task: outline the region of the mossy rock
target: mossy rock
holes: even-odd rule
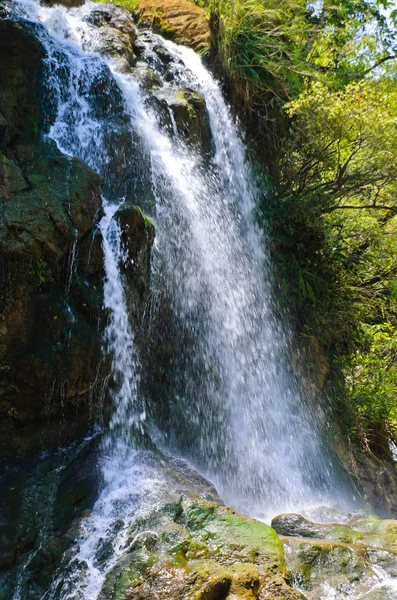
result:
[[[166,600],[215,600],[225,598],[245,600],[270,597],[296,600],[304,596],[287,585],[288,572],[285,563],[282,543],[275,531],[263,523],[238,514],[230,508],[196,497],[189,500],[176,499],[165,504],[136,524],[131,534],[134,540],[133,545],[109,575],[99,599],[120,600],[150,598],[154,597]],[[271,588],[273,596],[264,596]]]
[[[375,574],[372,568],[364,547],[329,541],[297,538],[283,538],[286,548],[287,563],[293,575],[294,580],[298,583],[301,589],[312,592],[312,598],[320,598],[322,593],[322,587],[325,583],[329,585],[340,593],[347,593],[352,587],[359,585],[363,586],[374,578]]]
[[[279,515],[271,523],[282,536],[288,568],[291,570],[294,582],[302,589],[307,591],[309,600],[320,600],[324,593],[324,586],[328,586],[342,597],[348,597],[351,590],[355,590],[355,598],[362,594],[362,598],[392,598],[393,596],[384,596],[381,590],[371,591],[377,579],[378,568],[391,577],[397,577],[397,555],[396,548],[397,532],[397,521],[383,520],[371,514],[360,514],[345,524],[322,524],[314,523],[296,514]]]
[[[205,100],[201,94],[189,88],[181,88],[176,90],[160,89],[154,96],[152,101],[157,100],[158,106],[154,106],[156,107],[161,117],[162,105],[165,105],[172,114],[175,126],[178,134],[187,144],[198,147],[202,154],[207,154],[211,151],[212,145],[212,141],[210,125]],[[168,127],[170,126],[166,119],[163,119]]]
[[[317,524],[312,522],[297,514],[290,514],[286,515],[280,515],[272,520],[272,526],[280,535],[329,540],[350,544],[360,544],[384,550],[388,552],[397,554],[397,521],[393,520],[383,520],[373,515],[362,516],[350,521],[346,525],[338,524]]]

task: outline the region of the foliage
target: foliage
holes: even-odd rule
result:
[[[42,259],[38,259],[36,262],[36,266],[37,276],[39,280],[40,283],[44,283],[46,282],[47,268],[47,263]]]
[[[224,68],[241,88],[246,101],[251,107],[264,102],[263,93],[269,91],[280,98],[293,97],[304,85],[304,77],[320,77],[335,80],[335,78],[350,79],[362,76],[391,60],[397,52],[397,44],[391,32],[388,21],[382,10],[389,6],[387,0],[343,0],[309,4],[304,0],[206,0],[213,19],[217,24],[219,53]]]
[[[310,202],[315,196],[315,204],[319,214],[336,210],[357,210],[364,206],[381,210],[386,207],[392,213],[397,211],[397,173],[394,165],[397,158],[397,87],[394,81],[386,80],[365,80],[347,85],[342,91],[331,92],[325,84],[316,83],[308,88],[294,101],[285,107],[292,118],[292,140],[288,153],[283,161],[283,181],[288,193],[310,196]]]
[[[252,107],[257,105],[262,106],[265,100],[263,93],[269,91],[282,98],[289,97],[290,91],[298,83],[294,70],[294,55],[297,51],[301,35],[301,22],[304,11],[304,3],[299,0],[269,0],[262,2],[255,0],[238,0],[231,2],[224,0],[211,0],[210,6],[218,21],[218,42],[221,61],[225,69],[232,78],[234,85],[239,85],[241,98]]]
[[[316,280],[315,293],[305,295],[305,307],[311,302],[309,326],[322,340],[334,363],[334,376],[342,378],[342,415],[349,432],[360,439],[366,446],[379,452],[387,447],[387,439],[397,434],[397,412],[395,408],[397,389],[395,342],[392,335],[397,328],[397,263],[397,175],[395,169],[397,158],[397,85],[394,79],[386,76],[347,84],[342,90],[332,90],[323,83],[313,83],[295,100],[285,107],[292,119],[288,151],[282,165],[283,190],[279,195],[279,200],[293,206],[289,225],[293,228],[299,221],[303,231],[318,232],[318,245],[305,256],[300,256],[300,267],[306,281]],[[301,289],[302,280],[294,284]]]
[[[340,359],[340,366],[344,375],[348,424],[353,431],[369,449],[382,453],[387,448],[390,437],[396,437],[397,431],[397,404],[396,400],[397,380],[397,331],[396,322],[387,321],[377,325],[362,325],[363,334],[361,348],[356,350],[351,357]]]
[[[281,287],[289,301],[293,300],[298,326],[304,335],[317,337],[332,365],[329,389],[337,390],[333,397],[340,419],[349,435],[377,453],[387,452],[389,438],[397,436],[397,377],[396,373],[397,287],[397,170],[397,42],[396,29],[397,11],[389,11],[395,4],[380,0],[328,0],[310,5],[304,0],[204,0],[216,28],[220,63],[229,80],[233,99],[243,112],[257,158],[268,171],[260,217],[272,225],[270,230]]]

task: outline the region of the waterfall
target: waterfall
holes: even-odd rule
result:
[[[104,215],[100,224],[105,260],[104,307],[110,314],[105,340],[113,356],[114,414],[103,443],[103,489],[89,519],[83,526],[84,534],[76,552],[74,571],[67,582],[59,580],[48,597],[96,599],[105,576],[125,546],[125,525],[153,496],[155,487],[162,484],[152,463],[145,462],[145,453],[131,445],[131,430],[143,430],[165,452],[184,458],[215,484],[223,500],[241,511],[260,518],[307,503],[338,498],[338,483],[331,461],[321,441],[315,420],[287,362],[288,329],[277,319],[272,296],[272,278],[266,242],[254,219],[259,193],[238,129],[219,85],[194,52],[153,35],[144,38],[144,56],[168,90],[180,87],[194,89],[205,98],[212,147],[205,151],[190,145],[176,133],[175,124],[167,130],[134,77],[134,69],[127,73],[115,59],[101,57],[97,52],[100,32],[87,18],[95,5],[88,3],[79,9],[45,8],[29,0],[15,4],[17,13],[38,24],[38,34],[46,52],[46,84],[49,91],[47,133],[64,153],[81,158],[104,177]],[[135,343],[126,300],[120,264],[123,259],[119,228],[115,215],[126,199],[136,200],[135,172],[148,181],[150,190],[141,208],[151,211],[157,228],[152,281],[152,304],[148,312],[147,331],[163,360],[162,347],[174,339],[186,340],[186,347],[176,348],[171,362],[180,370],[170,369],[167,391],[150,382],[153,355]],[[161,45],[171,56],[172,86],[157,65],[154,46]],[[112,551],[104,572],[98,557],[109,543]],[[117,147],[117,132],[121,128],[126,141],[123,151]],[[165,305],[170,315],[170,330],[161,325]],[[162,420],[157,402],[167,403],[167,418]],[[107,103],[98,101],[98,89],[106,89]]]

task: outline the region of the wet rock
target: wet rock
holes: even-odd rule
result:
[[[153,508],[131,526],[126,552],[108,575],[100,595],[100,600],[157,598],[165,600],[176,600],[181,598],[245,600],[266,598],[296,600],[305,597],[287,584],[288,573],[284,558],[282,545],[276,533],[269,526],[238,514],[234,510],[203,499],[206,485],[204,481],[197,487],[197,474],[192,480],[179,470],[176,464],[161,460],[155,468],[162,468],[163,487],[159,484]]]
[[[204,154],[209,153],[212,146],[211,134],[208,114],[205,101],[202,95],[195,91],[188,88],[181,89],[161,90],[154,95],[163,108],[165,104],[172,113],[174,123],[178,133],[187,144],[195,146]]]
[[[184,137],[190,142],[200,144],[204,150],[209,150],[211,145],[211,138],[208,115],[204,98],[198,93],[187,88],[178,91],[169,102],[169,107],[173,113],[178,131]]]
[[[78,241],[89,232],[96,221],[102,204],[101,193],[101,178],[80,160],[68,158],[55,149],[43,147],[34,152],[34,156],[23,165],[23,176],[22,171],[11,173],[8,167],[8,193],[3,194],[3,207],[0,218],[0,255],[23,258],[33,261],[40,259],[48,262],[61,259],[73,243]]]
[[[29,452],[33,449],[72,439],[87,430],[99,414],[106,415],[106,392],[110,369],[110,361],[103,351],[103,332],[108,314],[102,310],[104,263],[101,236],[97,226],[102,214],[102,179],[82,161],[62,154],[53,142],[40,140],[43,102],[41,81],[43,51],[35,36],[35,27],[9,21],[0,21],[0,135],[0,390],[0,455]],[[142,309],[140,302],[148,286],[150,245],[136,227],[138,239],[128,242],[135,245],[130,258],[135,262],[129,278],[136,297],[132,307],[135,320]],[[123,21],[125,14],[111,6],[110,26],[115,31],[114,22],[133,43],[135,29],[130,16],[128,22]],[[139,218],[145,226],[144,216],[140,214]],[[107,16],[98,11],[106,22]]]
[[[276,517],[272,520],[271,525],[279,535],[288,536],[296,536],[317,538],[322,537],[323,530],[321,525],[317,525],[309,521],[300,515],[296,514],[284,514]]]
[[[8,460],[8,468],[1,471],[0,507],[0,599],[5,600],[14,596],[18,585],[21,597],[37,600],[47,593],[54,575],[64,554],[76,541],[82,522],[95,501],[99,486],[97,461],[98,438],[92,438],[56,451],[29,457],[28,459]],[[20,575],[21,563],[24,564],[23,576]]]
[[[278,516],[272,520],[272,526],[280,535],[284,536],[312,538],[337,541],[350,544],[360,543],[365,545],[395,553],[397,554],[397,521],[391,520],[383,520],[373,515],[357,517],[351,520],[346,524],[320,524],[314,523],[297,514],[287,514]]]
[[[41,4],[42,4],[46,6],[52,7],[56,5],[62,5],[66,7],[67,8],[73,8],[78,7],[83,5],[85,0],[41,0]]]
[[[107,5],[95,7],[86,18],[88,22],[96,26],[100,30],[95,49],[105,56],[117,59],[125,71],[130,71],[136,62],[136,57],[134,51],[134,47],[137,37],[134,21],[130,11],[120,6],[108,4]]]
[[[386,585],[381,585],[376,589],[372,590],[359,597],[358,600],[394,600],[397,598],[397,594],[395,588],[390,587]]]
[[[306,593],[309,600],[322,600],[327,588],[338,597],[350,597],[354,590],[354,598],[367,598],[367,593],[376,594],[368,596],[376,598],[377,586],[381,580],[379,573],[394,578],[397,572],[396,521],[384,521],[373,515],[355,515],[346,525],[338,524],[320,524],[311,522],[299,515],[279,515],[272,521],[272,525],[282,536],[288,568],[291,570],[294,583]]]
[[[29,184],[23,175],[21,170],[13,160],[9,160],[6,156],[0,154],[0,195],[2,198],[6,198],[13,194],[24,191],[29,190]]]
[[[148,292],[148,285],[150,274],[150,251],[154,241],[155,230],[153,224],[148,217],[143,214],[140,208],[135,206],[130,203],[125,203],[116,213],[115,218],[118,222],[121,230],[121,239],[124,253],[123,264],[124,270],[129,282],[129,293],[128,300],[131,313],[136,317],[139,316],[141,311],[144,307]]]
[[[140,64],[135,67],[134,72],[134,78],[138,81],[141,88],[143,92],[150,92],[163,86],[161,79],[157,73],[152,69],[145,64]]]
[[[137,19],[142,25],[150,27],[164,36],[189,46],[198,51],[203,53],[208,51],[211,45],[211,31],[206,15],[205,10],[188,0],[140,0],[135,13]]]
[[[332,435],[334,449],[347,471],[355,480],[367,505],[385,518],[397,518],[397,471],[396,466],[391,458],[383,457],[380,458],[371,453],[366,452],[360,447],[349,446],[347,449],[340,433],[336,432]]]
[[[7,141],[8,133],[8,124],[6,120],[2,114],[0,112],[0,146],[2,146],[6,144],[8,140]]]
[[[170,52],[163,46],[159,44],[158,44],[153,47],[154,54],[155,53],[163,65],[167,65],[173,62],[174,59]]]
[[[37,83],[40,66],[40,59],[45,55],[42,47],[32,34],[27,33],[20,23],[4,20],[0,24],[0,79],[2,83],[0,90],[0,105],[2,140],[2,145],[18,138],[19,143],[33,143],[37,138],[39,123],[38,125]]]
[[[358,545],[351,545],[321,540],[312,540],[289,538],[282,538],[286,548],[286,557],[288,566],[292,573],[295,581],[299,588],[310,593],[309,598],[320,599],[323,593],[323,586],[326,584],[340,594],[347,594],[355,587],[361,586],[362,591],[369,590],[375,576],[366,554],[365,547]]]

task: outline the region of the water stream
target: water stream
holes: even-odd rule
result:
[[[46,598],[97,598],[106,574],[125,547],[125,524],[154,499],[155,490],[164,483],[152,462],[145,461],[145,453],[133,444],[133,431],[147,435],[164,451],[187,460],[215,484],[223,500],[243,512],[260,518],[309,504],[345,500],[345,493],[333,461],[320,436],[316,419],[288,362],[289,329],[277,318],[272,295],[272,275],[264,237],[255,221],[255,211],[260,195],[249,163],[245,147],[219,85],[194,52],[150,34],[142,35],[143,57],[162,81],[157,103],[148,102],[149,93],[141,89],[132,69],[128,73],[117,59],[100,57],[100,31],[88,18],[95,5],[88,3],[79,9],[45,8],[29,0],[16,3],[16,12],[38,25],[37,34],[46,50],[47,133],[64,153],[81,158],[104,177],[104,216],[100,224],[106,267],[104,307],[110,314],[105,341],[113,357],[114,413],[102,444],[101,465],[104,484],[69,567],[68,582],[60,577]],[[135,342],[120,264],[124,259],[116,210],[130,200],[151,214],[156,226],[151,299],[144,325],[152,346],[145,350]],[[210,146],[192,145],[180,135],[172,112],[168,113],[170,124],[165,127],[161,101],[174,95],[179,88],[189,88],[203,95],[206,105]],[[154,370],[167,360],[167,386],[158,384]],[[171,57],[167,69],[161,64],[155,50],[159,44]],[[112,550],[104,570],[98,558],[106,543]],[[171,357],[163,349],[173,345]]]

